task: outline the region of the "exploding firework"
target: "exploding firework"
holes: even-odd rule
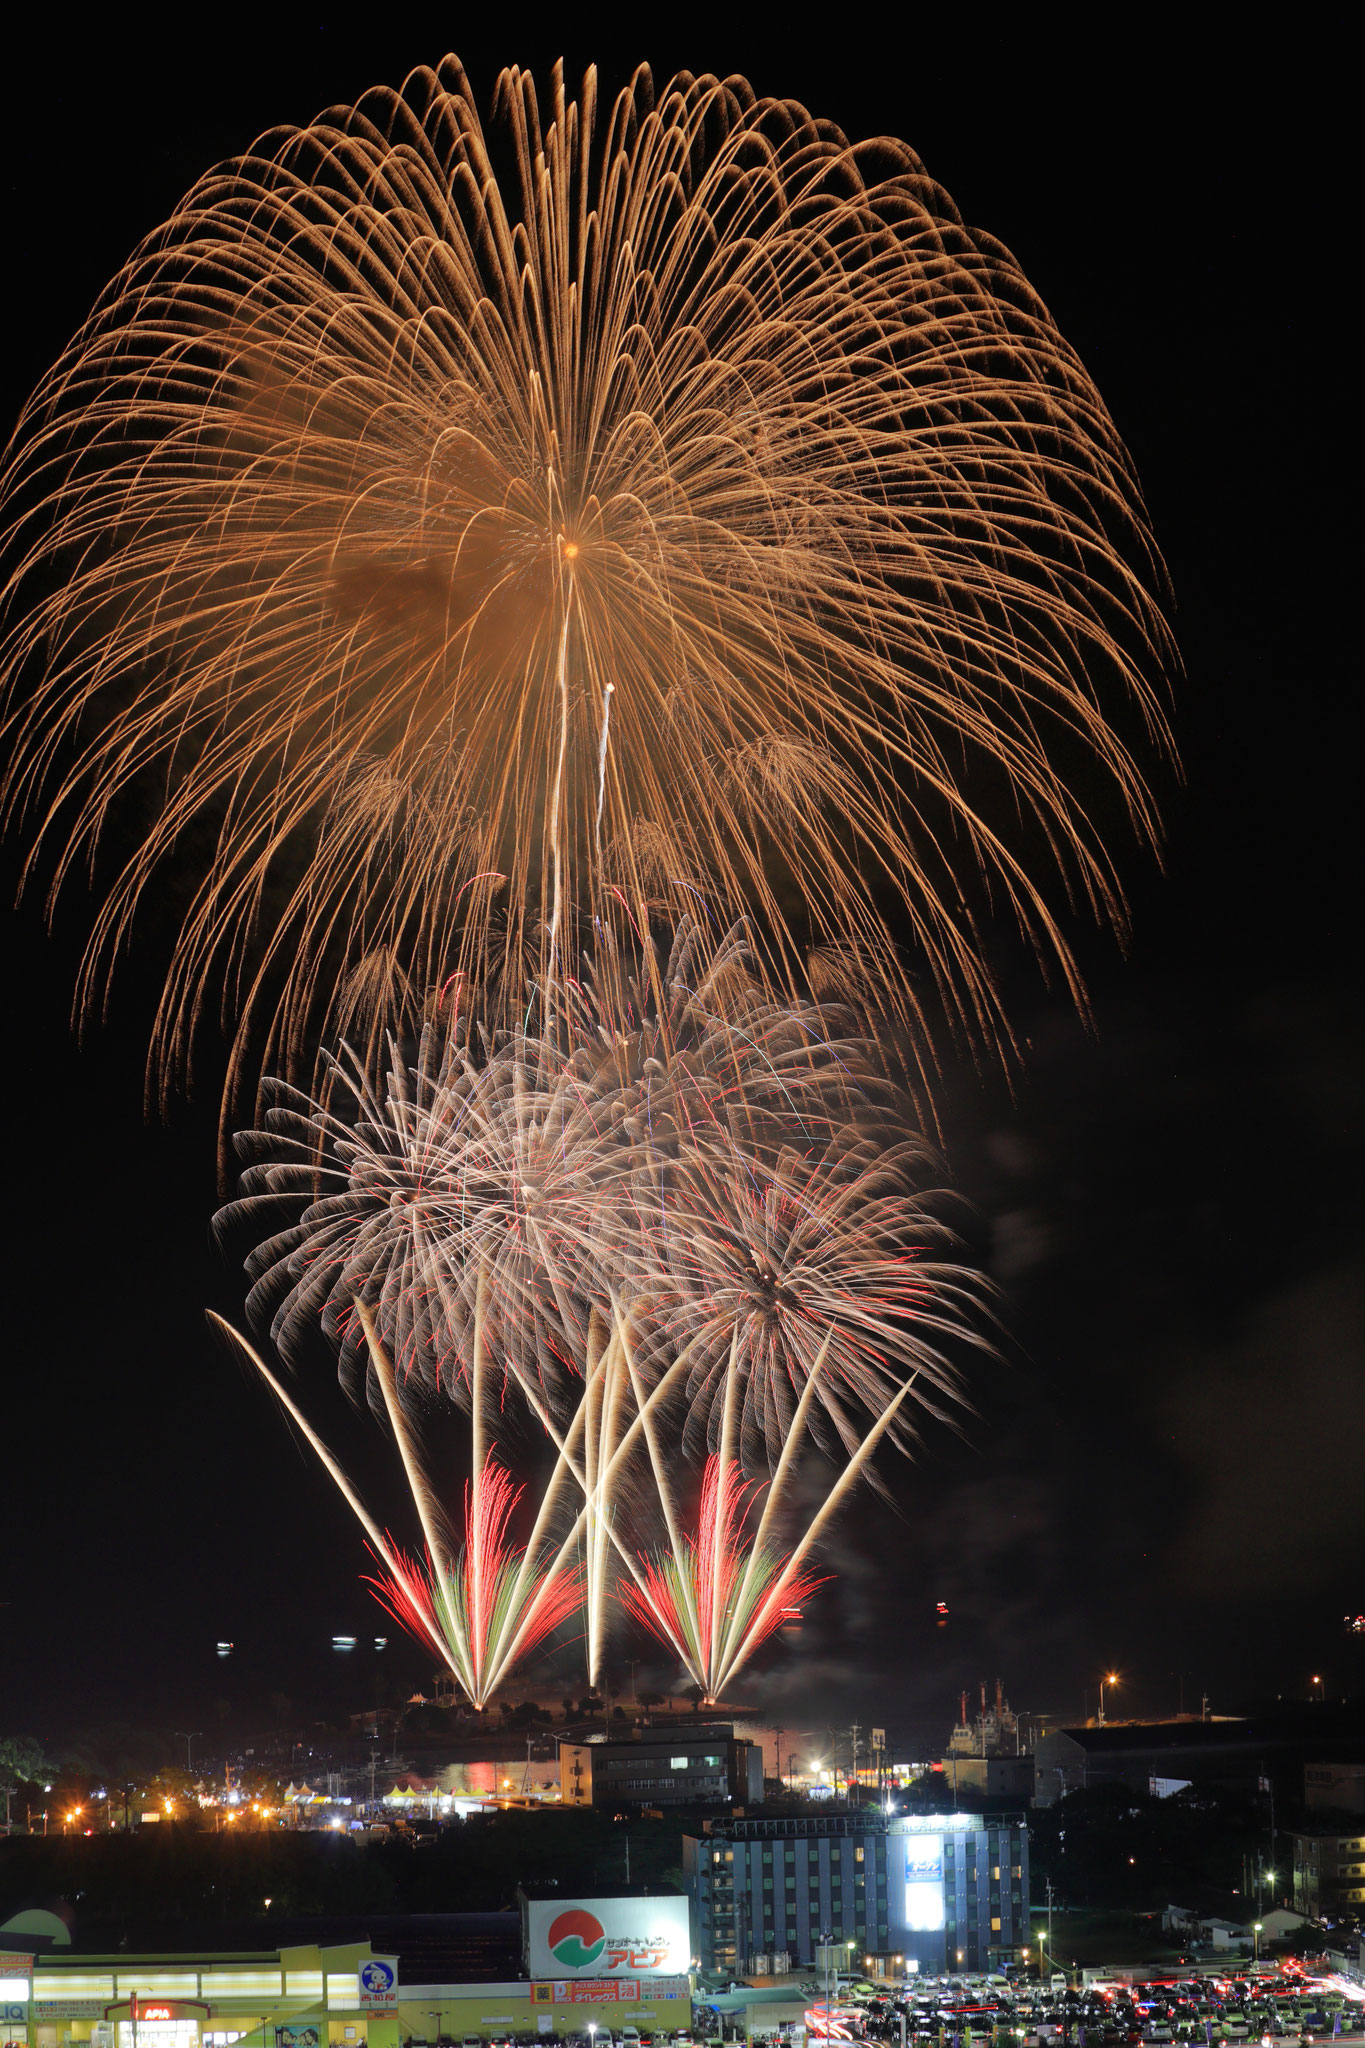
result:
[[[837,1182],[842,1210],[859,1213],[847,1148],[859,1127],[904,1125],[905,1106],[880,1076],[871,1045],[838,1032],[838,1013],[772,1000],[748,971],[742,937],[709,952],[688,927],[669,949],[574,986],[552,1022],[490,1032],[459,1010],[424,1032],[411,1058],[394,1046],[379,1073],[349,1053],[336,1062],[325,1098],[279,1086],[264,1130],[243,1135],[242,1196],[219,1221],[270,1233],[250,1256],[249,1314],[292,1363],[318,1327],[352,1366],[369,1356],[354,1303],[366,1303],[405,1383],[413,1375],[466,1401],[475,1322],[517,1381],[564,1419],[578,1394],[593,1310],[609,1321],[615,1301],[641,1296],[682,1344],[688,1303],[698,1303],[698,1268],[686,1269],[678,1230],[694,1231],[707,1205],[711,1267],[732,1206],[750,1203],[760,1182],[772,1207],[774,1176],[790,1189],[809,1156],[828,1226]],[[921,1151],[903,1142],[861,1214],[887,1252],[894,1181],[906,1196]],[[927,1204],[901,1203],[902,1237],[933,1234]],[[904,1261],[899,1295],[883,1289],[884,1322],[917,1302]],[[758,1357],[760,1309],[751,1306],[745,1352]],[[859,1246],[850,1220],[840,1240],[847,1265]]]
[[[628,1579],[619,1588],[620,1601],[632,1618],[678,1654],[708,1704],[715,1702],[735,1672],[825,1581],[814,1574],[790,1569],[790,1560],[781,1554],[749,1551],[744,1542],[748,1486],[735,1467],[712,1455],[705,1466],[696,1536],[684,1533],[656,1560],[640,1559],[643,1587]]]
[[[8,804],[51,849],[54,888],[94,850],[112,816],[136,818],[137,845],[108,880],[82,979],[91,1000],[149,884],[194,841],[208,846],[173,952],[155,1039],[164,1079],[207,1003],[220,1005],[239,1072],[387,1020],[464,971],[487,995],[531,969],[555,986],[604,921],[671,921],[701,892],[718,923],[756,918],[770,973],[823,986],[842,961],[907,1023],[919,1007],[898,951],[903,935],[954,1017],[998,1044],[1006,1034],[974,921],[995,900],[1078,987],[1056,911],[1063,900],[1121,920],[1122,896],[1091,803],[1103,780],[1141,839],[1156,829],[1134,745],[1167,744],[1156,680],[1170,653],[1156,597],[1163,578],[1129,460],[1094,386],[1006,249],[970,228],[903,143],[854,143],[792,102],[756,98],[743,80],[681,75],[657,94],[646,70],[601,114],[592,72],[575,100],[555,72],[545,125],[528,75],[503,73],[486,135],[459,63],[452,59],[298,130],[278,130],[203,178],[113,282],[26,409],[9,464]]]
[[[582,1586],[573,1555],[582,1535],[582,1511],[565,1536],[554,1533],[555,1516],[564,1499],[567,1468],[561,1459],[543,1494],[528,1545],[519,1550],[510,1539],[509,1523],[525,1491],[488,1452],[480,1429],[475,1429],[471,1476],[465,1489],[463,1543],[456,1546],[439,1490],[433,1486],[413,1424],[398,1400],[391,1366],[370,1324],[375,1369],[425,1542],[425,1563],[418,1563],[377,1526],[354,1485],[299,1406],[248,1341],[216,1315],[210,1319],[249,1360],[293,1418],[362,1525],[382,1574],[369,1582],[393,1616],[446,1665],[474,1707],[481,1710],[518,1663],[576,1614],[582,1603]]]
[[[716,1442],[719,1389],[742,1385],[741,1458],[775,1460],[818,1354],[828,1353],[814,1425],[827,1443],[852,1451],[867,1423],[913,1372],[917,1407],[957,1399],[957,1381],[940,1345],[969,1331],[981,1290],[951,1258],[937,1199],[920,1191],[927,1152],[905,1133],[905,1105],[878,1075],[872,1046],[829,1034],[830,1017],[810,1005],[777,1004],[743,973],[739,941],[691,980],[700,956],[688,934],[622,984],[579,985],[549,1034],[516,1027],[488,1035],[454,1023],[426,1033],[411,1062],[394,1051],[382,1076],[348,1059],[327,1102],[285,1090],[264,1131],[247,1135],[243,1197],[224,1216],[256,1228],[291,1217],[251,1254],[249,1312],[290,1359],[318,1327],[353,1364],[371,1357],[357,1303],[369,1310],[405,1384],[413,1377],[468,1402],[473,1348],[483,1341],[541,1421],[562,1430],[589,1387],[590,1324],[624,1325],[645,1388],[687,1364],[684,1439],[691,1450]]]

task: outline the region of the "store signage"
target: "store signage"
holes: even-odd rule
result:
[[[27,2002],[23,2001],[0,2000],[0,2027],[7,2028],[13,2026],[27,2027]]]
[[[32,1972],[33,1957],[31,1953],[8,1952],[0,1951],[0,1978],[20,1976],[30,1976]]]
[[[681,1894],[650,1898],[606,1898],[530,1901],[527,1905],[527,1961],[531,1978],[585,1980],[590,1977],[649,1977],[685,1974],[691,1957],[687,1899]]]
[[[53,2020],[90,2019],[99,2020],[103,2018],[107,2009],[107,2001],[80,1999],[41,1999],[35,2002],[35,2017],[40,2022]]]
[[[532,2002],[547,2004],[576,2004],[637,2002],[639,1998],[639,1984],[633,1980],[611,1979],[584,1979],[580,1980],[554,1980],[533,1985]]]
[[[645,1980],[620,1978],[556,1979],[532,1983],[532,2005],[562,2005],[601,2003],[635,2003],[642,1999],[652,2000],[689,1996],[688,1978],[659,1978]]]
[[[361,1964],[358,1974],[359,1984],[359,2005],[361,2010],[395,2009],[397,2001],[398,1967],[396,1958],[372,1957]]]
[[[943,1881],[943,1836],[916,1833],[905,1835],[905,1869],[904,1924],[909,1930],[927,1932],[941,1931],[945,1925],[945,1903]]]

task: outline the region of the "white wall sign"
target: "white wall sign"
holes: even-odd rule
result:
[[[561,1899],[528,1901],[528,1967],[531,1978],[622,1977],[652,1978],[686,1974],[691,1959],[687,1899],[679,1894],[656,1897]]]

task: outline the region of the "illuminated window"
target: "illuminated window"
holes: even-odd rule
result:
[[[864,1847],[858,1846],[855,1853],[855,1860],[859,1863],[863,1863],[865,1856]]]
[[[991,1918],[991,1927],[992,1931],[998,1933],[1001,1929],[1001,1920],[999,1916]]]

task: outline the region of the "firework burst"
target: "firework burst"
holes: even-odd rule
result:
[[[402,1553],[391,1551],[386,1572],[370,1582],[395,1619],[426,1646],[440,1645],[447,1665],[473,1705],[481,1709],[518,1662],[581,1610],[582,1592],[578,1571],[561,1565],[538,1576],[528,1570],[527,1554],[510,1541],[509,1522],[526,1489],[490,1459],[465,1489],[465,1544],[452,1556],[439,1561],[427,1553],[424,1566]]]
[[[557,983],[605,919],[675,918],[702,891],[719,922],[756,917],[770,970],[798,985],[806,949],[846,955],[902,1021],[916,1020],[899,934],[956,1019],[996,1044],[1006,1035],[973,921],[995,897],[1078,987],[1056,911],[1068,901],[1121,921],[1122,895],[1081,783],[1107,782],[1140,839],[1157,829],[1132,742],[1167,744],[1156,681],[1171,652],[1156,597],[1163,578],[1128,457],[1093,385],[1006,249],[970,228],[903,143],[854,143],[792,102],[756,98],[743,80],[682,75],[657,91],[646,69],[600,114],[592,72],[574,100],[555,71],[545,112],[527,73],[501,74],[488,134],[451,57],[300,129],[278,130],[204,177],[113,282],[26,409],[9,459],[8,807],[28,817],[58,888],[123,813],[148,822],[104,892],[82,986],[92,1000],[146,890],[198,833],[209,847],[175,944],[155,1039],[163,1078],[175,1069],[203,1008],[220,1007],[238,1070],[304,1056],[361,1016],[381,1022],[463,970],[488,993],[532,970]]]
[[[677,1653],[709,1705],[719,1698],[728,1679],[827,1580],[813,1573],[791,1568],[789,1558],[777,1552],[758,1552],[746,1546],[745,1531],[751,1486],[734,1465],[713,1454],[705,1463],[696,1536],[683,1533],[655,1559],[640,1557],[641,1582],[622,1580],[618,1595],[629,1616]]]
[[[482,1709],[520,1661],[580,1610],[583,1585],[573,1557],[582,1536],[582,1511],[564,1535],[553,1528],[568,1489],[569,1471],[561,1458],[543,1493],[528,1544],[517,1548],[510,1536],[510,1521],[525,1491],[487,1450],[482,1431],[475,1429],[471,1475],[465,1489],[463,1544],[453,1543],[449,1518],[410,1419],[398,1400],[393,1371],[365,1310],[359,1310],[425,1545],[425,1564],[415,1561],[374,1520],[355,1486],[293,1397],[245,1338],[215,1314],[209,1318],[256,1370],[294,1420],[363,1527],[382,1576],[367,1580],[396,1619],[444,1663],[476,1709]]]
[[[880,1075],[873,1046],[839,1031],[838,1012],[774,1001],[750,972],[742,935],[708,951],[688,926],[668,950],[608,959],[602,972],[573,985],[550,1024],[489,1032],[458,1009],[375,1076],[356,1054],[340,1057],[326,1098],[279,1087],[264,1130],[243,1135],[243,1195],[220,1220],[270,1232],[248,1259],[250,1316],[292,1362],[318,1327],[352,1367],[371,1357],[355,1303],[366,1305],[399,1373],[468,1401],[476,1328],[524,1396],[564,1425],[586,1382],[590,1322],[629,1309],[650,1384],[686,1349],[693,1358],[692,1428],[704,1428],[731,1324],[741,1331],[741,1366],[750,1381],[744,1440],[773,1454],[830,1317],[840,1329],[827,1394],[874,1404],[914,1362],[931,1368],[933,1334],[955,1326],[968,1289],[964,1274],[923,1252],[944,1239],[931,1198],[913,1192],[927,1154],[909,1139],[879,1151],[860,1131],[904,1129],[906,1107]],[[947,1395],[952,1377],[940,1360],[923,1378]]]

